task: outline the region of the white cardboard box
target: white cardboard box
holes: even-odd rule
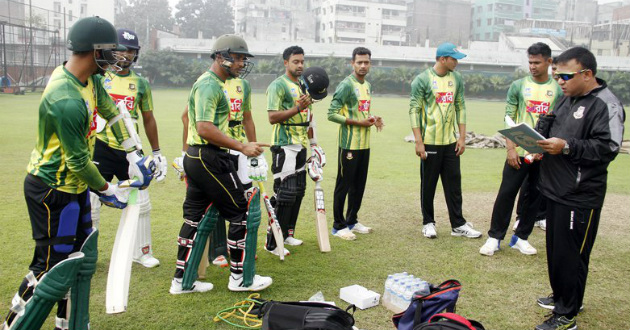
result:
[[[352,304],[356,305],[359,309],[365,309],[379,305],[380,294],[373,291],[367,289],[359,285],[353,285],[346,287],[340,289],[340,298],[345,301]]]

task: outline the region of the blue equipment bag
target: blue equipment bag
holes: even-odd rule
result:
[[[406,311],[393,315],[392,320],[397,330],[413,330],[415,326],[428,321],[434,315],[444,311],[451,313],[455,312],[456,303],[458,299],[461,288],[461,283],[456,280],[448,280],[436,287],[431,286],[431,292],[426,295],[420,295],[414,294],[411,303]]]

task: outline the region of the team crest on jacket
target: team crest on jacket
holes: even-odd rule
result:
[[[236,86],[236,92],[240,94],[241,92],[242,94],[242,90],[241,86]]]
[[[573,116],[575,119],[579,119],[583,118],[584,114],[585,107],[584,106],[580,106],[573,114]]]
[[[454,84],[453,81],[448,81],[448,87],[453,87]]]
[[[129,86],[129,90],[130,90],[132,91],[136,89],[136,85],[132,83],[130,83]]]
[[[353,159],[353,155],[352,152],[349,151],[347,154],[346,158],[348,159],[346,160],[351,160]]]
[[[547,90],[547,96],[553,96],[553,91],[549,90]]]

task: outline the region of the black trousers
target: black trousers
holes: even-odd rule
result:
[[[24,182],[24,193],[32,229],[32,236],[36,243],[31,264],[29,268],[38,280],[58,263],[68,258],[69,254],[79,251],[85,240],[92,230],[89,190],[76,194],[67,193],[51,188],[38,178],[28,173]],[[28,285],[28,281],[25,277],[17,291],[24,301],[28,301],[32,297],[33,287]],[[62,300],[58,304],[57,317],[66,318],[66,300]],[[15,315],[10,311],[7,316],[7,320],[11,321]],[[64,219],[62,219],[62,212],[65,208]],[[73,231],[74,235],[67,236]],[[76,211],[69,211],[74,207]],[[65,233],[60,237],[58,233]]]
[[[242,273],[243,251],[245,246],[247,202],[244,195],[244,190],[228,153],[213,146],[189,146],[183,163],[187,176],[187,187],[186,196],[183,206],[183,216],[185,221],[180,230],[177,267],[175,274],[176,279],[183,277],[185,266],[191,247],[181,243],[194,239],[197,232],[197,226],[203,217],[208,206],[212,203],[218,210],[221,217],[230,222],[228,232],[228,245],[230,249],[230,268],[233,273]]]
[[[538,189],[538,180],[539,176],[540,162],[535,162],[531,164],[526,164],[523,157],[520,157],[521,164],[518,170],[510,166],[506,161],[504,165],[502,180],[497,197],[494,204],[490,229],[487,236],[500,240],[504,239],[508,229],[517,194],[520,189],[523,194],[522,186],[524,181],[528,182],[527,196],[515,235],[524,240],[527,240],[533,229],[537,214],[540,208],[540,193]]]
[[[424,145],[429,157],[425,160],[421,160],[420,174],[421,178],[421,207],[423,218],[423,224],[435,223],[434,208],[433,202],[438,179],[441,179],[447,205],[450,220],[452,228],[460,227],[466,223],[462,213],[462,202],[461,181],[460,158],[456,155],[455,148],[456,144],[448,145]]]
[[[112,180],[114,176],[120,181],[129,179],[128,170],[129,164],[126,158],[126,152],[124,151],[114,149],[110,147],[104,142],[96,138],[93,161],[101,174],[108,182]]]
[[[358,150],[350,150],[338,148],[338,169],[334,194],[333,210],[334,214],[334,221],[333,228],[340,230],[358,223],[357,215],[361,205],[365,189],[367,178],[369,165],[370,149]],[[344,207],[347,196],[348,202],[347,210],[344,218]]]
[[[596,237],[601,213],[601,209],[589,209],[573,207],[547,199],[547,222],[546,239],[547,257],[549,278],[555,304],[554,313],[571,317],[576,316],[583,302],[590,256]]]
[[[529,204],[528,198],[529,200],[529,188],[530,190],[529,180],[526,178],[523,182],[518,196],[516,210],[516,220],[520,222],[525,206]],[[540,198],[540,206],[537,212],[536,221],[542,220],[546,220],[546,198],[541,194],[539,194]]]

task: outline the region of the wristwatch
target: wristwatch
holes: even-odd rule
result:
[[[565,155],[569,155],[570,151],[569,143],[567,142],[565,142],[565,144],[563,148],[562,149],[562,154]]]

